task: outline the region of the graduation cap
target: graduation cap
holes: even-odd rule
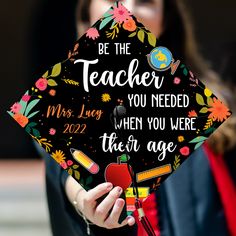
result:
[[[33,139],[48,152],[55,161],[87,190],[105,181],[112,182],[114,186],[120,186],[125,190],[127,199],[134,197],[139,198],[144,198],[154,190],[190,156],[192,152],[201,146],[207,139],[231,114],[229,110],[202,82],[197,79],[180,58],[175,58],[175,53],[159,43],[155,36],[124,7],[121,2],[116,2],[74,45],[66,60],[55,65],[38,78],[30,89],[12,106],[8,112]],[[133,204],[127,204],[127,209],[133,211]]]

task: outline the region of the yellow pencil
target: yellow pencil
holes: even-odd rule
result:
[[[161,176],[167,174],[171,173],[172,171],[171,165],[170,164],[166,164],[168,165],[165,165],[155,168],[141,172],[140,172],[136,174],[136,178],[137,182],[142,182],[147,180],[150,179]]]
[[[92,174],[97,174],[99,170],[99,168],[98,164],[97,164],[85,154],[82,151],[71,148],[70,151],[74,159],[79,163]]]

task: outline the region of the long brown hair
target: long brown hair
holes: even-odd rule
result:
[[[213,90],[220,99],[233,108],[234,104],[232,101],[232,97],[230,89],[223,84],[216,73],[211,70],[209,65],[203,58],[199,52],[195,38],[191,17],[188,13],[189,12],[183,0],[163,0],[164,5],[163,24],[163,31],[159,39],[159,44],[162,44],[166,46],[172,51],[174,51],[177,58],[181,58],[200,80]],[[236,117],[231,117],[228,121],[216,131],[214,133],[208,140],[208,142],[212,149],[215,153],[222,154],[231,149],[236,145]],[[92,0],[79,0],[77,11],[78,35],[81,36],[90,25],[90,16],[89,12],[90,6]]]

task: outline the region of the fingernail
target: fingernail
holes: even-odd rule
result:
[[[117,191],[120,195],[122,193],[123,189],[121,187],[117,187]]]
[[[113,186],[112,183],[107,183],[107,190],[111,190]]]
[[[124,203],[124,201],[122,200],[117,200],[117,206],[119,207],[123,207]]]
[[[128,221],[128,225],[131,226],[135,224],[135,220],[134,217],[130,216],[127,217]]]

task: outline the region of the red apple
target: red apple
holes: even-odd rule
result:
[[[128,188],[131,184],[132,183],[132,179],[128,170],[128,164],[126,163],[120,163],[121,159],[122,156],[117,158],[117,163],[111,163],[106,167],[104,175],[105,177],[106,182],[110,182],[114,185],[112,186],[119,186],[124,190]],[[132,174],[132,168],[129,164],[129,167]]]

